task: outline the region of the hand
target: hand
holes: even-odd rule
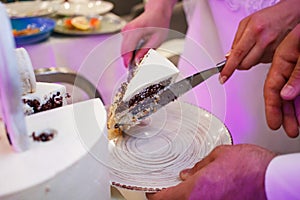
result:
[[[146,5],[144,13],[143,13],[125,26],[122,30],[123,39],[122,44],[122,50],[123,60],[126,67],[129,65],[132,59],[135,59],[135,63],[138,63],[140,60],[150,48],[155,48],[159,47],[162,42],[166,39],[173,9],[176,0],[149,0]],[[132,58],[133,52],[138,45],[138,43],[143,40],[144,41],[143,46],[139,48],[134,58]]]
[[[235,69],[246,70],[259,63],[267,63],[271,61],[276,48],[283,39],[288,33],[291,30],[296,26],[300,19],[300,11],[299,6],[300,0],[284,0],[286,1],[281,1],[275,5],[261,10],[247,17],[241,21],[237,30],[226,65],[220,75],[220,82],[223,83],[231,76]]]
[[[264,188],[264,178],[266,169],[269,163],[275,156],[275,154],[265,149],[254,145],[243,144],[231,146],[227,145],[216,147],[209,155],[199,162],[191,169],[184,170],[180,173],[180,177],[184,180],[176,186],[165,189],[155,194],[147,194],[148,200],[161,200],[166,199],[170,200],[197,199],[266,199],[266,196]]]
[[[273,61],[265,82],[264,91],[265,105],[267,122],[270,128],[276,130],[282,125],[284,128],[288,136],[292,137],[296,137],[299,135],[300,115],[300,23],[289,33],[276,50]]]

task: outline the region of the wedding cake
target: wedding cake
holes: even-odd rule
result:
[[[110,199],[110,186],[109,173],[105,165],[108,153],[107,146],[106,112],[104,107],[99,99],[95,99],[62,107],[28,116],[26,117],[27,131],[29,142],[29,149],[20,153],[16,153],[12,148],[6,136],[4,124],[1,120],[0,123],[0,200],[35,200],[39,199],[52,200],[72,199],[73,200],[91,200],[100,199],[106,200]]]
[[[0,121],[0,200],[60,200],[64,199],[81,200],[110,199],[110,186],[109,173],[106,167],[108,151],[107,146],[106,111],[102,103],[98,98],[41,112],[27,116],[24,115],[22,108],[22,99],[35,96],[40,97],[37,101],[42,104],[52,97],[51,92],[55,95],[55,102],[59,102],[56,96],[65,95],[60,86],[52,87],[53,85],[36,83],[30,60],[24,49],[14,51],[12,31],[5,7],[0,2],[0,16],[1,22],[0,33],[0,93],[2,113]]]
[[[20,75],[20,79],[22,92],[22,96],[23,108],[25,114],[28,115],[55,108],[63,106],[67,104],[67,99],[69,96],[66,91],[66,87],[64,85],[53,83],[36,82],[35,76],[33,68],[30,57],[25,48],[16,48],[15,51],[19,75]]]

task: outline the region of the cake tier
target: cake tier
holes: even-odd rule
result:
[[[16,50],[15,48],[16,59],[19,73],[21,81],[22,93],[24,95],[28,93],[32,93],[36,91],[36,81],[34,72],[31,60],[29,55],[25,48],[18,48]]]
[[[36,87],[36,91],[33,93],[29,93],[25,95],[22,96],[23,105],[23,109],[25,114],[28,115],[55,108],[60,107],[67,104],[67,100],[68,95],[66,92],[66,88],[64,85],[53,83],[37,82]]]
[[[1,179],[0,196],[0,200],[13,200],[20,199],[24,200],[43,199],[68,199],[77,200],[88,199],[90,200],[101,199],[105,200],[110,199],[110,192],[109,175],[105,165],[108,153],[107,144],[106,121],[106,111],[99,99],[90,100],[39,113],[26,117],[27,128],[30,139],[30,149],[21,153],[15,153],[12,149],[7,140],[5,135],[3,122],[1,120],[0,143],[0,181]],[[32,135],[34,131],[36,137],[42,132],[49,132],[49,130],[53,132],[53,138],[44,142],[33,140]]]

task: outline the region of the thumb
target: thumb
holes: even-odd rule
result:
[[[280,94],[283,99],[286,100],[292,100],[296,98],[296,96],[300,95],[300,55],[298,59],[298,60],[292,73],[288,81],[282,89]]]
[[[123,59],[123,63],[126,68],[128,68],[128,67],[130,64],[130,62],[132,58],[133,52],[129,52],[125,53],[122,55]]]
[[[215,151],[213,151],[207,156],[198,162],[191,168],[182,170],[179,175],[181,179],[182,180],[186,180],[190,177],[192,176],[200,170],[211,163],[215,159],[216,155]]]
[[[147,52],[148,52],[150,48],[142,47],[144,48],[139,49],[136,54],[135,59],[135,63],[140,63],[143,58]]]

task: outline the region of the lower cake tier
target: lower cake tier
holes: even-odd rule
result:
[[[108,151],[107,147],[106,112],[104,107],[99,99],[94,99],[31,115],[26,117],[27,131],[30,142],[30,149],[21,153],[16,153],[9,144],[5,134],[3,121],[0,121],[0,182],[0,200],[14,200],[19,199],[26,200],[41,199],[52,200],[54,199],[91,200],[101,199],[105,200],[110,199],[110,187],[109,172],[105,165],[107,161]],[[37,140],[40,138],[51,135],[47,140]]]
[[[36,91],[33,93],[29,93],[25,95],[22,96],[24,114],[29,115],[40,112],[63,106],[67,104],[67,100],[66,100],[69,96],[66,92],[66,88],[64,85],[53,83],[37,82],[36,87]]]

